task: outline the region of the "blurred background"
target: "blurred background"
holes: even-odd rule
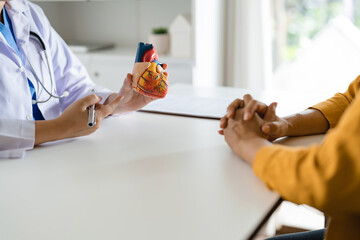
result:
[[[323,91],[342,91],[359,73],[358,66],[360,62],[360,0],[184,0],[180,1],[174,0],[52,1],[36,1],[44,10],[53,26],[68,43],[74,45],[73,49],[87,68],[94,81],[112,88],[118,86],[116,77],[123,78],[131,69],[138,41],[152,42],[159,47],[166,46],[161,51],[161,60],[169,63],[169,71],[173,83],[187,83],[202,86],[232,86],[248,88],[299,90],[319,89]],[[82,44],[89,44],[88,48],[78,47]],[[106,46],[113,49],[98,50]]]
[[[360,74],[360,0],[180,0],[168,0],[58,1],[33,1],[41,6],[55,29],[65,40],[86,67],[93,81],[114,91],[118,90],[127,72],[132,71],[137,45],[140,41],[153,43],[158,51],[161,61],[168,63],[168,68],[170,84],[191,84],[202,87],[229,86],[252,89],[317,92],[331,96],[335,92],[344,91],[350,82]],[[310,207],[284,203],[262,231],[263,237],[280,233],[322,228],[324,224],[324,216]]]

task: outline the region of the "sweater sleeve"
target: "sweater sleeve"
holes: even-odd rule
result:
[[[317,104],[311,107],[311,108],[316,109],[322,112],[322,113],[328,121],[330,125],[330,128],[334,128],[337,124],[346,109],[347,109],[354,99],[360,85],[360,76],[358,76],[349,86],[346,92],[342,93],[337,93],[331,98],[323,102]]]
[[[358,96],[348,108],[343,115],[336,128],[329,131],[321,144],[308,147],[298,147],[296,148],[277,145],[267,146],[260,149],[256,155],[253,167],[255,174],[259,177],[266,183],[268,187],[278,192],[285,199],[300,204],[307,204],[316,208],[329,214],[349,214],[360,213],[360,170],[360,97]],[[350,92],[344,94],[341,98],[347,99],[352,94],[354,83],[349,87]],[[330,108],[324,111],[330,111]]]

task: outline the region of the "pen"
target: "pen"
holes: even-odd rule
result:
[[[94,126],[95,124],[96,126],[95,110],[95,104],[93,104],[93,105],[89,107],[88,122],[87,124],[90,128]],[[94,89],[92,90],[93,94],[95,92]]]

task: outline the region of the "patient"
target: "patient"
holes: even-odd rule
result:
[[[275,237],[272,239],[360,239],[360,98],[359,94],[360,76],[349,85],[346,92],[342,94],[338,93],[331,98],[304,111],[284,118],[278,117],[275,112],[277,104],[272,102],[269,106],[255,100],[249,95],[245,95],[243,100],[238,99],[229,105],[227,113],[221,120],[219,133],[224,135],[226,141],[235,154],[252,165],[255,174],[264,181],[269,188],[278,192],[284,199],[299,204],[307,204],[320,210],[330,217],[330,223],[325,234],[321,230],[314,232]],[[288,147],[270,143],[275,139],[285,136],[297,136],[314,134],[326,133],[324,140],[321,144],[308,147]]]

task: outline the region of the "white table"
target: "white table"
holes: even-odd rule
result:
[[[169,93],[173,95],[185,96],[206,97],[204,98],[226,99],[230,102],[236,98],[242,98],[244,94],[251,94],[256,99],[269,104],[272,102],[279,102],[276,111],[279,116],[284,116],[301,111],[330,97],[332,97],[334,93],[324,92],[318,89],[310,89],[306,92],[292,91],[288,91],[270,90],[266,91],[262,90],[251,90],[238,88],[224,87],[193,87],[187,84],[178,84],[169,88]]]
[[[103,123],[102,128],[92,135],[75,139],[46,144],[27,152],[25,159],[11,160],[0,160],[0,239],[8,240],[77,239],[95,240],[102,239],[156,240],[213,239],[245,239],[249,237],[278,202],[280,198],[276,193],[269,191],[259,179],[255,177],[250,166],[234,155],[227,146],[222,136],[218,135],[218,121],[137,112],[107,119]]]

